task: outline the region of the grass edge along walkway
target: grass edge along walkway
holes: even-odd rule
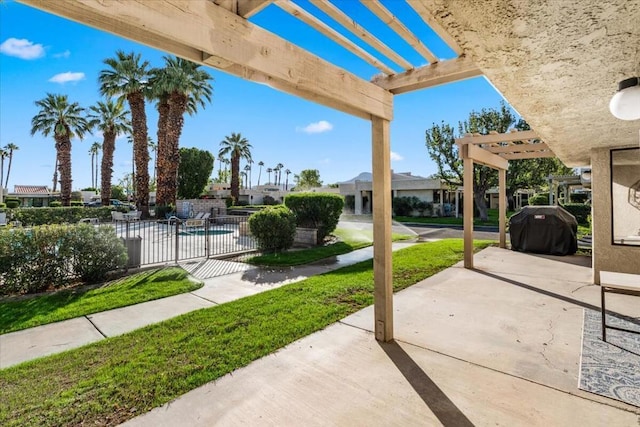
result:
[[[8,368],[0,371],[0,426],[116,425],[170,401],[189,391],[225,375],[327,326],[373,303],[373,260],[368,260],[308,279],[220,305],[196,311],[116,337],[111,338],[80,348]],[[463,244],[461,239],[451,239],[420,244],[394,252],[394,291],[403,289],[453,265],[463,258]],[[475,241],[476,249],[488,247],[492,242]]]
[[[0,300],[0,334],[12,332],[118,308],[158,299],[192,291],[202,287],[203,283],[190,280],[187,272],[178,267],[166,267],[137,273],[105,283],[96,287],[68,289],[42,295],[26,296],[16,299],[12,298]]]

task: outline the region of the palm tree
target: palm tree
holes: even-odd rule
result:
[[[247,176],[248,176],[246,172],[241,170],[240,175],[243,187],[245,188],[247,187],[246,182]]]
[[[98,153],[101,148],[101,144],[95,141],[91,146],[89,152],[88,152],[91,156],[91,188],[97,188],[97,178],[98,174],[96,157],[98,156]]]
[[[249,189],[253,188],[252,187],[252,164],[255,162],[251,159],[250,158],[247,162],[249,177],[248,181],[249,183]]]
[[[250,164],[246,164],[244,168],[244,172],[246,177],[245,182],[245,188],[250,188],[250,174],[251,168]]]
[[[8,143],[4,148],[4,150],[8,152],[8,166],[5,184],[4,187],[8,187],[8,183],[11,169],[13,155],[14,151],[20,150],[19,149],[19,148],[16,144],[12,143]],[[2,177],[0,174],[0,187],[2,187],[1,182]]]
[[[125,108],[121,99],[116,101],[110,98],[105,101],[98,101],[96,105],[90,107],[90,112],[89,116],[93,125],[103,133],[103,141],[102,146],[103,156],[101,166],[101,200],[103,206],[109,206],[110,202],[113,170],[113,160],[115,148],[115,141],[118,136],[122,134],[130,134],[132,131],[129,113]],[[101,144],[93,143],[92,149],[96,146],[96,153]],[[95,187],[97,187],[98,179],[98,174],[96,170],[95,181]]]
[[[154,183],[156,179],[157,167],[157,145],[149,136],[148,141],[148,146],[151,153],[153,153],[154,158],[153,175],[152,180]]]
[[[84,116],[84,109],[80,107],[78,103],[69,103],[67,96],[48,93],[45,98],[35,103],[39,110],[32,120],[31,136],[40,131],[46,137],[53,134],[56,148],[61,187],[61,201],[64,206],[69,206],[71,198],[72,179],[71,174],[71,139],[74,135],[81,139],[90,129],[90,124]]]
[[[4,161],[7,156],[8,158],[8,153],[5,148],[0,147],[0,184],[2,181],[2,179],[4,172],[3,173],[4,167]],[[3,199],[4,191],[2,185],[0,185],[0,203],[4,202],[3,201]]]
[[[257,186],[261,185],[260,184],[261,171],[263,166],[264,166],[264,162],[263,161],[259,161],[258,163],[259,169],[259,175],[257,183]]]
[[[147,61],[141,62],[141,56],[132,52],[128,54],[118,50],[115,58],[108,58],[103,61],[111,69],[102,70],[99,75],[100,91],[102,95],[117,96],[128,101],[131,114],[132,130],[135,159],[137,173],[135,179],[134,191],[136,196],[136,204],[138,209],[142,211],[142,216],[146,218],[149,214],[149,180],[148,165],[149,161],[148,140],[148,133],[145,108],[145,98],[150,94],[147,82],[149,65]]]
[[[199,105],[205,108],[205,101],[211,102],[212,87],[209,81],[213,79],[210,74],[202,69],[200,65],[184,59],[164,56],[165,67],[151,70],[150,84],[154,95],[158,100],[159,117],[158,122],[158,154],[157,158],[158,174],[156,201],[157,205],[167,205],[175,203],[177,191],[177,175],[180,158],[179,153],[179,141],[184,123],[184,114],[194,115]]]
[[[268,174],[268,184],[272,183],[270,181],[270,177],[271,173],[273,170],[272,168],[267,168],[266,170]]]
[[[281,172],[284,167],[285,166],[281,163],[279,163],[276,165],[277,175],[277,185],[281,185]]]
[[[240,133],[232,133],[231,136],[226,136],[224,140],[220,143],[221,147],[218,155],[221,156],[231,155],[231,196],[237,201],[239,197],[239,164],[241,158],[247,159],[251,159],[251,154],[250,150],[252,146],[246,138],[242,137]]]
[[[291,173],[292,172],[288,169],[286,169],[285,172],[286,176],[285,191],[288,191],[288,177]]]

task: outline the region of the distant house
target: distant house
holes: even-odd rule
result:
[[[8,194],[8,197],[13,197],[19,199],[22,207],[44,207],[48,206],[50,202],[59,198],[60,194],[59,192],[53,193],[51,191],[47,186],[29,185],[15,185],[13,192]]]
[[[424,202],[433,203],[434,207],[434,212],[441,215],[455,212],[451,206],[456,204],[456,189],[452,189],[442,180],[423,177],[411,174],[411,172],[396,173],[392,171],[391,186],[393,197],[416,197]],[[341,196],[355,196],[354,215],[371,214],[372,198],[372,173],[364,172],[349,180],[338,183]]]

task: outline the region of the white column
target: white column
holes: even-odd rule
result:
[[[506,197],[506,170],[502,169],[499,169],[499,198],[498,202],[499,206],[499,248],[506,248],[506,206],[507,202]]]
[[[373,116],[372,125],[373,193],[374,197],[373,204],[374,270],[374,301],[375,335],[377,340],[385,342],[393,340],[393,293],[392,270],[391,229],[391,179],[390,156],[390,121]]]
[[[356,189],[355,194],[355,199],[354,214],[357,215],[361,215],[362,213],[362,193],[360,190]]]
[[[473,175],[474,163],[472,159],[466,157],[466,154],[463,161],[464,176],[463,174],[464,196],[464,210],[463,214],[464,242],[464,267],[468,269],[473,269],[473,203]]]

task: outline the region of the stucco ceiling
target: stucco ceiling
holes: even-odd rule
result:
[[[462,0],[419,0],[429,7],[436,17],[457,40],[466,54],[471,56],[492,83],[550,146],[561,160],[570,166],[589,165],[591,148],[639,144],[638,132],[640,121],[623,121],[613,118],[608,109],[608,104],[621,79],[640,75],[640,0],[549,0],[545,1],[513,0],[474,1]]]

